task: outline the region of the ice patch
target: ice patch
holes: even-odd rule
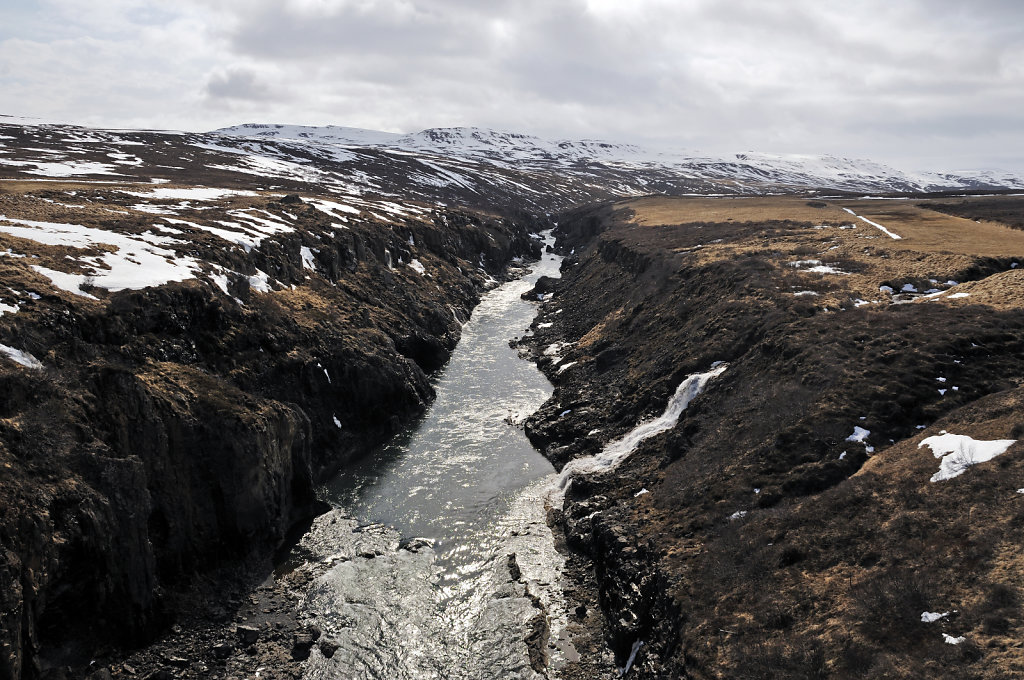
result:
[[[845,439],[847,441],[863,443],[870,434],[870,431],[856,425],[852,434]]]
[[[897,240],[901,240],[902,237],[892,232],[882,225],[879,224],[857,214],[852,210],[848,208],[843,208],[843,210],[864,222],[880,230],[891,238]]]
[[[845,441],[855,442],[864,444],[867,453],[874,453],[874,447],[867,444],[865,439],[870,435],[870,431],[859,426],[855,426],[852,434],[847,437]]]
[[[622,670],[620,676],[625,676],[631,668],[634,662],[639,649],[644,645],[644,641],[638,640],[633,645],[625,666]]]
[[[49,162],[19,161],[0,159],[0,164],[19,167],[35,166],[33,170],[24,170],[25,173],[50,177],[68,177],[78,175],[120,175],[112,164],[84,161]]]
[[[38,370],[43,368],[43,364],[31,354],[0,343],[0,352],[16,363],[30,369]]]
[[[303,245],[300,249],[300,253],[302,261],[303,267],[311,270],[315,270],[315,259],[314,252],[319,252],[313,250]]]
[[[955,637],[947,634],[946,633],[942,633],[943,638],[946,643],[952,645],[958,645],[966,641],[966,637],[962,636]]]
[[[361,211],[358,209],[344,204],[322,199],[308,199],[307,202],[315,207],[314,208],[326,214],[332,218],[345,220],[348,219],[337,213],[346,213],[355,215],[359,215]]]
[[[190,188],[158,188],[145,192],[123,191],[128,195],[159,200],[197,200],[201,201],[216,200],[228,197],[241,196],[250,197],[259,195],[253,191],[206,187],[192,187]]]
[[[419,260],[414,258],[409,262],[408,266],[413,269],[420,274],[423,275],[425,274],[425,268],[423,264]]]
[[[931,612],[922,612],[921,617],[921,621],[924,623],[932,623],[939,620],[949,616],[950,612],[947,611],[943,613]]]
[[[845,272],[828,265],[823,264],[820,260],[811,259],[809,260],[801,260],[787,263],[789,266],[800,269],[802,271],[817,273],[842,274],[849,274]]]
[[[573,361],[560,366],[555,374],[560,374],[569,368],[576,365],[579,362]]]
[[[976,464],[988,461],[1002,454],[1018,440],[977,440],[965,435],[957,435],[943,432],[939,435],[926,438],[919,443],[918,448],[927,446],[931,448],[935,457],[941,459],[940,470],[931,477],[930,482],[941,481],[957,477],[970,467]]]
[[[257,269],[256,274],[248,277],[250,288],[263,293],[269,293],[272,289],[270,285],[270,276],[261,270]]]
[[[194,222],[165,217],[164,221],[174,225],[182,225],[208,232],[243,248],[247,253],[262,243],[264,236],[260,234],[256,235],[246,229],[242,224],[235,222],[218,221],[218,223],[240,231],[233,231]]]

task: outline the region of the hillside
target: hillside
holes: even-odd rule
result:
[[[1024,668],[1019,646],[1021,571],[1015,546],[1022,540],[1021,469],[1024,285],[1022,232],[995,222],[980,223],[935,212],[927,202],[849,200],[648,198],[579,211],[561,219],[559,244],[571,257],[528,342],[557,388],[550,402],[527,422],[527,432],[557,465],[597,452],[637,422],[658,413],[682,379],[723,361],[725,366],[667,434],[650,439],[614,470],[573,478],[561,520],[570,544],[591,560],[609,636],[622,665],[632,650],[636,677],[748,678],[863,677],[1013,678]],[[1020,213],[1021,200],[998,199],[1004,211]]]

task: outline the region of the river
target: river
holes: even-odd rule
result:
[[[563,564],[545,520],[545,503],[554,478],[552,466],[528,443],[520,423],[552,394],[551,384],[534,366],[509,347],[509,340],[526,332],[538,306],[520,298],[543,275],[557,277],[561,258],[546,252],[527,275],[488,291],[463,329],[461,340],[447,365],[433,378],[437,397],[423,418],[376,454],[347,469],[321,491],[334,510],[318,519],[299,547],[314,578],[300,605],[302,619],[318,627],[330,645],[315,648],[305,674],[312,680],[332,678],[536,678],[552,672],[575,653],[561,632],[565,621],[559,580]]]

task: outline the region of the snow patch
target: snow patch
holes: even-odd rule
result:
[[[872,221],[862,216],[858,215],[852,210],[848,208],[843,208],[843,210],[864,222],[880,230],[891,238],[897,240],[902,240],[902,237],[892,232],[882,225]]]
[[[607,444],[601,452],[592,456],[572,460],[563,469],[559,478],[559,488],[565,490],[574,475],[612,469],[635,451],[642,441],[666,431],[675,426],[683,412],[692,400],[700,394],[709,382],[723,373],[728,365],[722,362],[715,362],[709,371],[691,375],[682,381],[670,399],[663,414],[653,420],[642,422],[622,437]]]
[[[315,270],[315,259],[314,252],[319,252],[313,250],[305,246],[301,246],[300,251],[303,267],[311,270]]]
[[[31,354],[0,343],[0,352],[16,363],[30,369],[38,370],[43,368],[43,364]]]
[[[197,200],[201,201],[216,200],[228,197],[240,196],[249,197],[258,196],[257,192],[244,190],[237,190],[207,187],[192,187],[190,188],[157,188],[147,192],[123,191],[128,195],[159,200]]]
[[[975,464],[986,462],[1003,453],[1018,440],[977,440],[965,435],[957,435],[943,431],[940,435],[928,437],[919,443],[918,448],[926,446],[931,448],[935,457],[941,459],[939,471],[931,477],[930,482],[942,481],[956,477]]]

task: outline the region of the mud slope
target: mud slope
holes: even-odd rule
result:
[[[643,419],[658,415],[681,380],[722,360],[728,367],[687,407],[675,428],[644,443],[614,470],[575,479],[568,490],[561,521],[571,546],[591,559],[612,645],[622,665],[636,652],[628,677],[754,678],[859,677],[1013,677],[1024,671],[1024,652],[1019,643],[1024,586],[1018,548],[1024,528],[1024,410],[1024,241],[1019,230],[944,215],[900,201],[812,201],[791,199],[644,199],[585,210],[561,217],[559,246],[572,254],[527,343],[556,386],[554,396],[527,424],[527,432],[557,465],[593,453]],[[953,456],[942,467],[961,474],[944,480],[933,444],[952,443]],[[984,441],[997,441],[1006,452],[988,461]]]
[[[176,620],[175,593],[189,586],[193,577],[253,555],[270,555],[292,527],[314,513],[313,485],[352,458],[366,452],[422,412],[434,395],[427,376],[446,361],[479,295],[516,258],[539,256],[539,244],[528,235],[542,226],[527,219],[383,201],[354,207],[320,195],[195,187],[57,182],[0,185],[0,637],[0,678],[30,678],[82,663],[110,648],[144,642]]]

